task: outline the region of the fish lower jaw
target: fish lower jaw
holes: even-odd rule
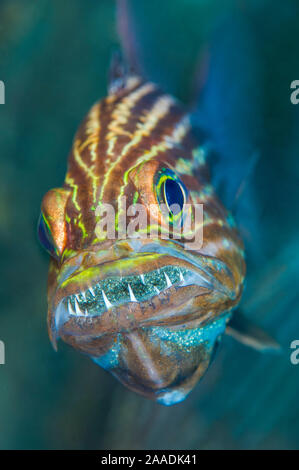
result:
[[[203,277],[196,273],[183,267],[171,266],[166,266],[140,275],[121,277],[112,277],[105,279],[93,284],[87,289],[65,297],[61,300],[56,310],[55,319],[56,327],[64,323],[67,318],[91,318],[99,316],[108,310],[129,303],[139,303],[149,301],[153,298],[162,294],[173,288],[178,288],[187,286],[193,284],[207,288],[211,287],[208,282]]]

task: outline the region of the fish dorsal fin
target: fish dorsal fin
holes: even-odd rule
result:
[[[136,37],[135,26],[132,15],[130,6],[128,0],[117,0],[116,16],[117,24],[117,30],[121,45],[122,50],[126,60],[131,70],[140,75],[141,73],[140,66],[138,58],[138,38]]]
[[[117,94],[127,87],[134,87],[135,83],[142,81],[143,74],[141,70],[137,55],[137,41],[135,31],[135,27],[131,12],[130,6],[128,0],[117,0],[116,7],[116,15],[117,31],[120,43],[120,49],[115,50],[111,59],[109,71],[109,79],[108,90],[109,94]]]
[[[227,334],[231,336],[238,341],[261,352],[265,352],[276,353],[280,352],[281,348],[279,344],[267,333],[260,327],[255,324],[239,311],[234,313],[232,318],[228,324],[226,331]]]
[[[125,87],[126,80],[128,76],[128,71],[126,62],[124,60],[120,50],[115,50],[112,55],[110,63],[109,71],[108,84],[108,90],[109,94],[115,93],[121,89]]]
[[[108,82],[108,94],[117,94],[126,88],[133,88],[142,82],[141,76],[136,73],[133,69],[129,67],[120,50],[116,50],[112,55],[110,64]]]

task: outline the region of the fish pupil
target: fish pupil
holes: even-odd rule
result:
[[[182,212],[185,200],[185,197],[182,186],[176,181],[172,179],[167,179],[164,184],[164,189],[165,201],[169,209],[175,216]]]

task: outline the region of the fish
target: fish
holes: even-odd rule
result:
[[[58,338],[88,356],[98,365],[111,373],[130,390],[166,406],[182,402],[205,374],[225,333],[260,350],[272,348],[273,341],[236,310],[242,296],[246,272],[244,245],[232,214],[220,201],[210,180],[205,146],[194,131],[190,115],[176,99],[162,91],[157,85],[126,69],[117,59],[112,66],[107,96],[93,105],[76,132],[69,156],[66,177],[62,187],[49,190],[43,198],[38,226],[39,241],[51,256],[48,281],[48,329],[50,340],[56,350]],[[137,223],[134,216],[139,212],[147,216]],[[112,233],[106,226],[113,221]],[[110,218],[105,217],[111,208]],[[134,232],[128,230],[133,224]],[[200,208],[202,217],[197,217]]]

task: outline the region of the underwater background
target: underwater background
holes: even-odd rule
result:
[[[292,365],[290,343],[299,338],[299,208],[299,107],[290,102],[290,83],[299,78],[299,5],[297,0],[278,2],[266,0],[133,0],[129,2],[138,58],[146,77],[156,82],[187,104],[193,101],[195,122],[209,136],[217,157],[212,165],[212,178],[226,204],[231,204],[242,181],[247,179],[247,186],[236,202],[235,212],[248,252],[248,272],[246,288],[241,304],[243,312],[274,336],[282,346],[281,355],[263,355],[225,336],[215,360],[203,380],[183,403],[167,408],[147,400],[127,390],[111,376],[87,358],[61,343],[56,354],[48,338],[46,320],[46,286],[48,258],[37,242],[36,227],[42,197],[47,190],[62,185],[72,139],[79,123],[94,101],[106,94],[108,68],[112,52],[119,48],[113,0],[0,0],[0,78],[5,84],[6,103],[0,106],[0,229],[1,280],[0,339],[5,343],[6,365],[0,365],[0,449],[11,449],[299,449],[299,365]]]

